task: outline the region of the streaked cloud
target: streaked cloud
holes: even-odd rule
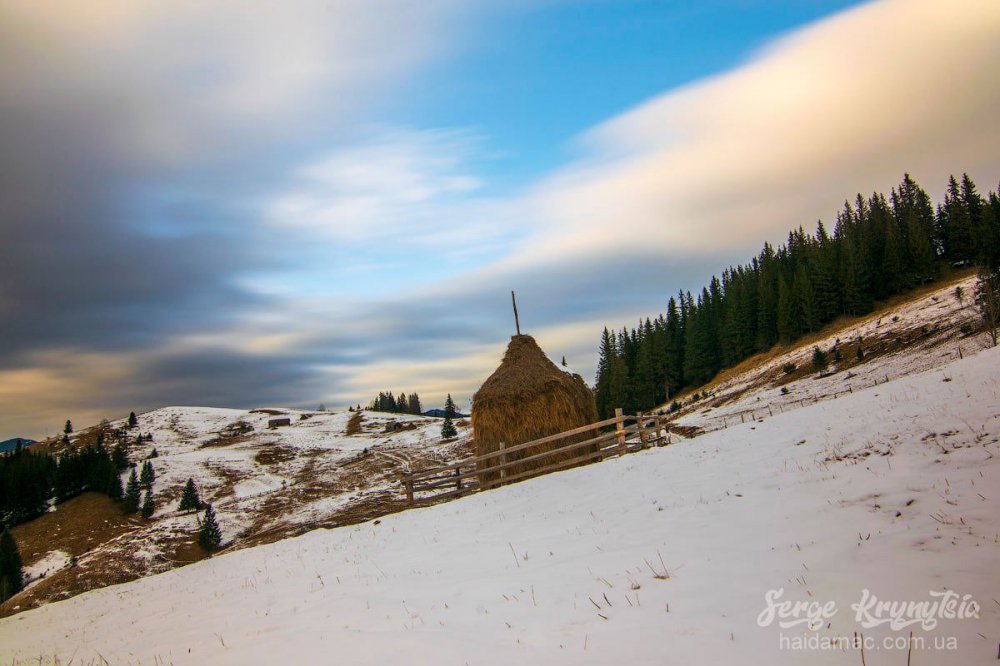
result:
[[[564,353],[577,371],[592,379],[600,330],[660,312],[676,288],[697,289],[714,270],[745,259],[766,239],[780,241],[791,227],[829,220],[851,193],[889,189],[907,170],[936,196],[950,173],[967,171],[986,189],[1000,177],[1000,3],[885,0],[860,6],[784,36],[735,69],[658,96],[580,135],[578,158],[516,193],[498,193],[489,176],[504,161],[483,128],[404,128],[359,121],[370,102],[389,95],[394,81],[445,52],[458,10],[455,3],[296,3],[252,8],[233,2],[99,2],[78,7],[4,0],[0,17],[1,150],[0,241],[11,255],[0,291],[0,314],[7,323],[0,377],[0,409],[11,434],[37,434],[39,421],[180,402],[236,405],[356,403],[384,389],[418,391],[429,406],[451,392],[462,404],[497,363],[512,330],[508,291],[518,290],[523,325],[557,361]]]

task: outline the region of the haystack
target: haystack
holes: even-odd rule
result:
[[[492,452],[589,424],[598,421],[594,396],[580,376],[563,371],[547,358],[534,339],[527,335],[517,335],[512,338],[502,362],[495,372],[487,379],[472,398],[472,425],[477,456]],[[510,467],[505,476],[523,473],[572,459],[597,450],[596,446],[579,448]],[[551,451],[597,436],[596,431],[507,454],[507,462],[516,461],[546,451]],[[479,473],[480,486],[486,487],[500,481],[499,471]],[[500,456],[478,463],[479,471],[499,465]]]

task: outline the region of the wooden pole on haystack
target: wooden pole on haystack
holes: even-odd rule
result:
[[[512,289],[511,296],[512,294],[512,301],[515,319],[517,335],[521,335],[519,324],[518,313],[516,303],[515,293]]]

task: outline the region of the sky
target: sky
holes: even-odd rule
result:
[[[439,406],[450,392],[462,409],[500,360],[513,329],[509,292],[516,289],[522,329],[592,382],[600,333],[658,314],[677,290],[696,290],[723,267],[748,260],[764,241],[780,242],[791,228],[831,219],[846,197],[890,189],[908,171],[937,199],[949,174],[968,172],[983,190],[996,190],[1000,169],[1000,3],[990,0],[767,1],[435,0],[239,2],[235,0],[97,0],[69,5],[55,0],[0,0],[0,437],[53,435],[67,418],[81,425],[168,405],[331,407],[365,403],[380,390],[419,392],[426,407]]]

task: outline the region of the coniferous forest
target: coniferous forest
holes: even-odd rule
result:
[[[382,392],[368,404],[367,409],[371,411],[376,411],[420,415],[422,412],[421,402],[418,393],[412,393],[408,395],[404,392],[395,397],[391,391]]]
[[[105,494],[116,501],[124,498],[119,473],[130,466],[122,431],[118,433],[120,441],[109,451],[105,444],[105,433],[101,431],[93,442],[63,451],[57,455],[35,452],[19,446],[14,452],[0,455],[0,525],[12,526],[39,516],[47,510],[50,500],[60,503],[89,490]]]
[[[870,312],[876,303],[938,278],[944,269],[979,266],[979,290],[975,297],[987,329],[995,332],[1000,288],[1000,199],[994,191],[984,198],[969,177],[950,178],[944,200],[934,206],[929,195],[907,174],[888,196],[878,193],[845,202],[830,233],[821,221],[812,235],[800,228],[789,233],[786,243],[776,248],[769,243],[747,264],[729,268],[711,279],[698,296],[682,292],[669,299],[666,312],[631,329],[603,331],[595,387],[599,415],[605,419],[619,406],[629,413],[659,406],[685,388],[701,386],[720,371],[778,343],[790,343],[843,315],[856,316]]]

